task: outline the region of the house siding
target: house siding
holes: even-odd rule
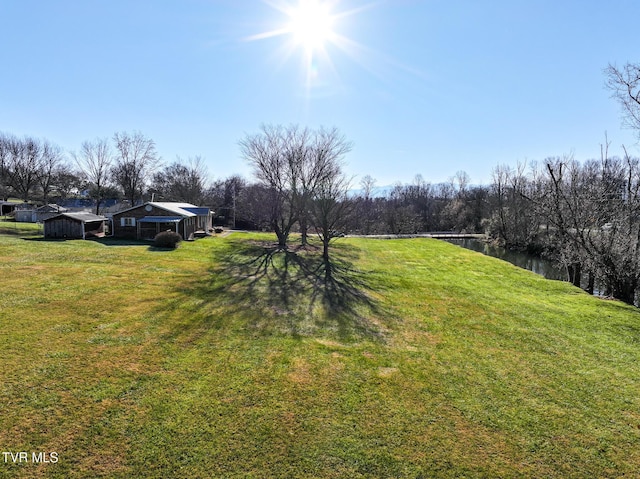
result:
[[[139,220],[148,216],[179,216],[164,209],[151,205],[144,204],[132,209],[117,213],[113,215],[113,237],[129,239],[153,239],[158,232],[169,230],[176,231],[175,223],[139,223]],[[183,218],[178,224],[178,233],[185,239],[190,239],[197,229],[197,216]],[[127,226],[122,226],[122,218],[135,218],[135,225]],[[147,206],[152,206],[148,211]]]
[[[167,213],[165,211],[155,207],[154,206],[150,212],[145,209],[146,205],[140,205],[139,207],[119,213],[113,214],[113,236],[120,238],[133,239],[137,239],[138,225],[138,221],[146,216],[160,216]],[[135,225],[131,226],[122,226],[121,218],[135,218]]]

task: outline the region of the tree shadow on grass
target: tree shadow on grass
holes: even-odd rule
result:
[[[284,334],[299,338],[319,334],[337,335],[341,340],[360,339],[384,341],[386,326],[391,317],[375,297],[384,287],[374,274],[357,270],[352,262],[359,256],[359,250],[349,245],[334,246],[330,260],[325,262],[320,251],[314,247],[284,250],[271,243],[237,240],[230,241],[227,249],[214,254],[208,277],[176,288],[182,297],[189,297],[192,303],[198,304],[199,325],[191,321],[191,327],[201,328],[203,320],[211,327],[240,329],[252,335],[268,336],[274,334]]]

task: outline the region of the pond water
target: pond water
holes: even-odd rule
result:
[[[559,280],[566,280],[567,276],[565,271],[552,262],[539,257],[522,252],[514,251],[492,245],[476,239],[447,239],[446,241],[459,246],[507,261],[521,268],[526,269],[542,276],[548,279]]]

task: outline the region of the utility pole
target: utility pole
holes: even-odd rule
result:
[[[236,229],[236,185],[234,181],[233,188],[233,229]]]

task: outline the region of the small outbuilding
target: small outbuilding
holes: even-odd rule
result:
[[[30,223],[35,222],[34,217],[34,206],[26,204],[15,209],[13,213],[14,214],[14,218],[16,222],[26,222]]]
[[[51,217],[55,216],[61,213],[65,213],[69,211],[69,209],[56,204],[46,204],[34,210],[33,221],[40,223]]]
[[[67,208],[54,204],[47,204],[36,208],[29,205],[24,205],[17,208],[14,213],[16,222],[40,223],[49,218],[68,211]]]
[[[105,229],[106,217],[88,213],[62,213],[44,220],[44,237],[50,239],[86,239],[92,237],[105,237]]]
[[[23,204],[14,202],[4,201],[0,201],[0,216],[4,216],[8,215],[12,213],[19,207],[25,206]]]

